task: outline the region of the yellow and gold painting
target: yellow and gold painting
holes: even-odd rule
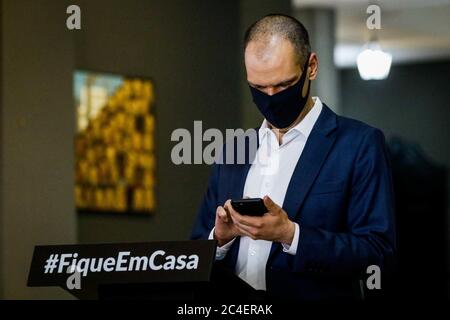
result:
[[[75,166],[75,199],[78,212],[106,212],[149,214],[155,213],[155,177],[156,173],[155,146],[155,136],[154,87],[152,80],[136,77],[127,77],[118,75],[80,71],[76,71],[74,77],[74,89],[76,109]]]

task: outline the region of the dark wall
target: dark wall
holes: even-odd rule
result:
[[[3,14],[0,14],[0,76],[0,112],[3,113],[3,58],[2,60],[3,52]],[[3,175],[2,171],[3,165],[3,148],[1,143],[0,146],[0,222],[3,218],[3,210],[1,209],[3,206]],[[0,254],[0,298],[4,298],[4,287],[3,264],[3,258]],[[1,120],[0,123],[0,141],[3,141],[3,125]],[[4,247],[3,241],[0,241],[0,252],[4,251]],[[0,3],[0,12],[4,11],[3,5],[3,0]],[[4,238],[3,237],[3,231],[0,227],[0,239]]]
[[[450,127],[449,123],[450,115],[450,93],[448,83],[448,76],[450,72],[450,61],[439,61],[426,63],[398,65],[392,67],[388,78],[381,81],[365,81],[360,78],[357,69],[345,69],[341,71],[341,84],[342,114],[361,120],[383,130],[388,139],[394,136],[402,138],[418,145],[432,162],[450,169]],[[447,182],[447,188],[450,193],[450,184]]]
[[[450,94],[448,86],[448,76],[450,72],[450,61],[416,64],[393,66],[388,79],[381,81],[362,81],[356,69],[346,69],[341,72],[342,94],[342,108],[344,115],[359,119],[383,130],[388,139],[394,136],[399,137],[409,144],[397,143],[392,155],[394,182],[394,189],[396,196],[399,275],[398,275],[400,290],[409,289],[401,295],[422,296],[430,291],[439,296],[446,291],[446,281],[450,285],[448,242],[449,226],[449,190],[448,171],[450,167],[450,128],[449,124],[450,114]],[[425,154],[425,160],[420,160],[420,153]]]
[[[78,219],[79,241],[85,242],[172,240],[188,238],[210,172],[207,165],[173,165],[171,161],[171,149],[177,143],[170,140],[172,131],[177,128],[186,128],[193,133],[193,120],[203,120],[203,130],[212,127],[222,129],[240,127],[239,104],[239,53],[237,49],[240,40],[238,18],[239,10],[237,1],[97,1],[77,1],[82,10],[82,30],[75,33],[75,63],[77,68],[152,77],[156,85],[157,141],[157,211],[154,217],[80,215]]]
[[[392,67],[389,77],[382,81],[365,81],[360,78],[357,69],[345,69],[341,72],[342,94],[342,114],[359,119],[382,129],[387,136],[397,135],[419,143],[426,153],[437,162],[450,167],[450,149],[448,145],[450,134],[449,120],[450,116],[450,95],[448,83],[448,76],[450,72],[450,60],[430,63],[400,65]]]

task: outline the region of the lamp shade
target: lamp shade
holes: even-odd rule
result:
[[[359,73],[362,79],[367,80],[379,80],[387,78],[389,74],[390,69],[392,61],[392,54],[385,52],[378,48],[366,48],[358,55],[357,60],[357,65]]]

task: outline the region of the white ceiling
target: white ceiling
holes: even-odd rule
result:
[[[334,8],[336,12],[336,37],[335,62],[340,67],[355,66],[356,56],[374,31],[368,30],[365,24],[368,16],[366,9],[369,4],[378,4],[381,9],[381,23],[382,29],[377,31],[378,38],[383,49],[393,54],[393,64],[406,62],[442,59],[450,59],[450,0],[381,0],[377,1],[359,0],[293,0],[294,6],[299,9],[317,7]]]

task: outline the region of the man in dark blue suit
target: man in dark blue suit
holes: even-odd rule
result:
[[[361,122],[336,115],[317,97],[310,97],[310,84],[318,75],[318,56],[310,50],[308,33],[302,24],[294,18],[283,15],[269,15],[256,22],[246,32],[244,44],[247,78],[254,102],[266,119],[256,133],[257,152],[242,163],[235,161],[218,162],[213,166],[207,189],[192,234],[192,239],[216,239],[218,243],[216,260],[232,270],[255,289],[265,291],[271,296],[290,299],[327,299],[355,297],[355,281],[367,278],[366,269],[373,264],[383,272],[392,268],[395,245],[393,195],[390,168],[382,132]],[[230,200],[245,197],[262,197],[268,212],[259,218],[238,213],[231,207]],[[245,150],[248,154],[252,141],[246,138]],[[236,145],[228,143],[224,147],[224,154]]]

